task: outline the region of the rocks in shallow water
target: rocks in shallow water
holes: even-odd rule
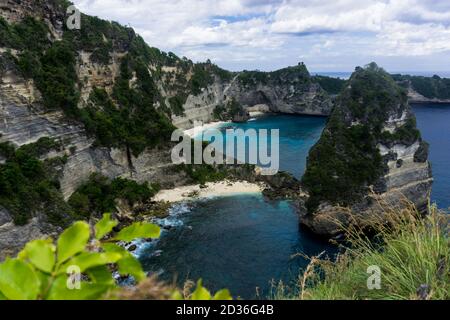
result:
[[[133,244],[129,246],[128,249],[129,252],[133,252],[137,249],[137,245]]]
[[[245,111],[246,110],[242,110],[237,113],[237,114],[233,116],[232,122],[239,123],[243,123],[247,122],[250,118],[250,116],[249,112]]]
[[[259,179],[267,185],[267,188],[263,190],[263,195],[269,199],[273,199],[294,198],[299,196],[301,189],[300,181],[298,180],[292,175],[286,172],[280,172],[275,175],[264,176],[260,176]]]

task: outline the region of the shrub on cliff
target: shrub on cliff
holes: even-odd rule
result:
[[[21,225],[26,224],[33,214],[39,212],[46,213],[49,221],[57,225],[65,226],[70,222],[72,210],[65,202],[59,189],[59,183],[54,171],[52,164],[56,161],[64,161],[64,158],[55,158],[42,161],[38,158],[53,150],[59,150],[60,146],[59,142],[46,138],[42,138],[35,143],[26,145],[17,149],[8,143],[4,143],[0,144],[0,153],[6,160],[4,164],[0,164],[0,205],[10,212],[16,224]]]
[[[313,259],[306,272],[300,277],[297,288],[288,293],[288,288],[281,285],[276,289],[274,297],[287,299],[338,300],[346,299],[357,300],[373,299],[392,300],[412,300],[416,299],[425,300],[450,300],[450,256],[448,232],[449,224],[448,217],[434,206],[429,209],[431,214],[424,219],[411,204],[410,206],[399,212],[387,207],[384,218],[373,217],[370,223],[372,230],[373,237],[367,237],[365,232],[354,225],[342,228],[346,235],[347,241],[345,247],[346,251],[334,261],[329,260]],[[367,271],[375,268],[380,271],[379,289],[375,288],[369,289],[368,284],[372,284],[370,277],[373,273]]]
[[[81,216],[88,218],[92,215],[99,215],[105,212],[116,212],[116,199],[124,200],[130,207],[139,202],[144,202],[149,200],[155,195],[158,190],[158,186],[154,185],[150,185],[146,182],[142,184],[127,179],[119,178],[112,180],[98,174],[93,174],[88,181],[77,189],[70,198],[68,202],[75,212],[79,212]]]

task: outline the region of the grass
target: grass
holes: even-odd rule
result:
[[[272,299],[317,300],[364,300],[368,299],[381,300],[445,300],[450,299],[449,285],[450,281],[450,251],[448,235],[448,218],[434,206],[430,206],[430,214],[423,218],[412,205],[408,205],[405,209],[401,210],[388,209],[384,214],[371,218],[371,232],[374,236],[369,238],[361,228],[353,226],[343,228],[347,236],[346,250],[334,260],[313,258],[303,275],[301,275],[295,288],[289,288],[280,283],[273,287]],[[381,285],[380,289],[369,290],[367,284],[370,275],[367,271],[369,266],[378,266],[381,271]]]

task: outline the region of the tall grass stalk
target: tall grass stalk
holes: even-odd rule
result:
[[[448,215],[441,212],[434,206],[430,206],[428,215],[423,218],[413,206],[408,203],[403,209],[387,207],[382,214],[372,214],[369,222],[366,217],[366,228],[362,228],[360,223],[341,226],[346,235],[345,251],[334,260],[312,258],[310,265],[299,279],[296,290],[292,291],[279,282],[274,289],[273,299],[312,299],[316,300],[357,299],[407,300],[416,299],[450,299],[449,287],[450,279],[450,250],[448,234]],[[367,283],[368,279],[371,274],[367,272],[369,266],[377,266],[381,271],[381,289],[369,289]],[[354,222],[362,217],[353,215]],[[367,234],[367,226],[370,226],[370,238]]]

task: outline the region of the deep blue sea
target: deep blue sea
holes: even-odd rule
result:
[[[417,118],[417,124],[421,132],[423,137],[430,145],[430,159],[432,166],[434,181],[432,195],[432,201],[436,203],[440,209],[450,209],[450,104],[417,104],[412,106]]]
[[[181,286],[188,279],[196,280],[202,278],[205,285],[213,290],[228,288],[234,296],[246,298],[264,297],[270,294],[272,282],[281,280],[286,283],[293,285],[302,269],[307,265],[308,261],[296,253],[301,253],[312,256],[326,250],[332,256],[336,249],[314,237],[299,227],[298,217],[290,203],[285,201],[268,202],[259,194],[244,195],[207,199],[187,204],[180,204],[172,207],[172,215],[160,223],[171,226],[170,230],[164,232],[160,240],[141,251],[141,260],[146,270],[158,273],[163,280],[175,281]],[[280,128],[280,140],[281,170],[286,170],[299,177],[303,174],[308,151],[318,140],[326,122],[325,118],[316,117],[279,115],[259,118],[245,124],[236,124],[232,126],[242,128]],[[450,207],[450,106],[426,105],[414,106],[419,126],[425,139],[431,144],[431,158],[435,179],[433,199],[441,208]]]

